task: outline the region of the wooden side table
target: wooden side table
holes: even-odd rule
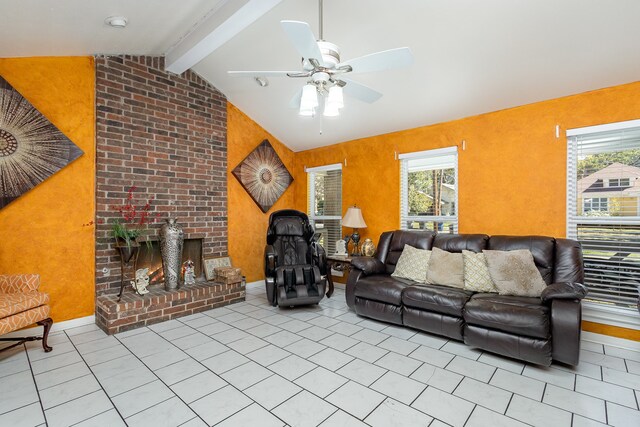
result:
[[[327,280],[329,284],[329,288],[327,293],[327,297],[331,297],[334,290],[334,286],[333,279],[331,274],[331,270],[334,269],[337,271],[342,271],[348,275],[351,269],[352,256],[343,256],[327,255],[327,270],[328,268]]]

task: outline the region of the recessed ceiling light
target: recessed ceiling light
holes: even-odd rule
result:
[[[127,25],[128,21],[126,17],[120,16],[113,16],[106,18],[104,22],[108,25],[115,28],[125,28]]]

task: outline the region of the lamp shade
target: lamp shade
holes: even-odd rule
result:
[[[301,99],[300,110],[306,110],[317,107],[318,105],[317,88],[312,84],[306,84],[303,88],[302,96]]]
[[[333,108],[338,109],[344,107],[343,96],[343,88],[339,86],[335,85],[330,88],[327,98],[327,104]]]
[[[357,228],[365,228],[367,227],[362,215],[361,209],[355,206],[349,207],[346,213],[343,218],[342,223],[342,227]]]

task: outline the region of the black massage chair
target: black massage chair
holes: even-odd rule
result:
[[[300,305],[316,304],[324,297],[326,286],[327,265],[325,252],[322,246],[316,242],[314,229],[305,213],[294,210],[282,210],[274,212],[270,215],[267,236],[267,245],[265,249],[265,276],[267,297],[270,303],[282,307]]]

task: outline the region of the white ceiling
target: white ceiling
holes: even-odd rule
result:
[[[226,94],[229,100],[288,146],[297,151],[353,139],[436,123],[629,82],[640,80],[640,24],[640,0],[413,0],[325,0],[324,39],[340,45],[343,60],[390,48],[409,46],[413,52],[416,63],[409,69],[359,75],[350,78],[382,92],[384,96],[373,105],[347,98],[339,118],[329,119],[298,117],[297,111],[288,107],[289,101],[305,81],[298,79],[270,78],[269,87],[261,88],[252,79],[232,78],[225,73],[230,70],[296,70],[301,60],[278,23],[283,19],[307,21],[318,35],[318,4],[316,0],[283,0],[281,3],[192,68]],[[0,56],[77,55],[100,53],[163,54],[209,12],[227,0],[0,0],[0,14],[4,23],[0,26]],[[129,17],[130,25],[123,31],[105,27],[103,19],[114,13]]]

